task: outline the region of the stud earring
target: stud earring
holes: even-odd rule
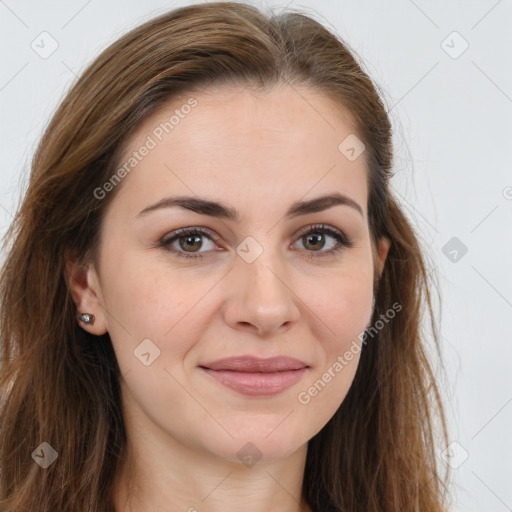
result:
[[[79,313],[77,318],[79,318],[77,319],[85,324],[90,325],[91,325],[94,323],[95,317],[93,314],[85,313]]]

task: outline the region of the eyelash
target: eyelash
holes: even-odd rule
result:
[[[311,226],[299,235],[297,240],[307,235],[320,233],[329,235],[338,241],[338,246],[327,251],[305,251],[311,253],[305,256],[312,259],[330,257],[335,255],[344,249],[353,247],[354,242],[348,238],[341,232],[323,224]],[[216,241],[210,231],[199,227],[193,228],[183,228],[175,231],[165,236],[159,241],[158,245],[182,258],[193,259],[202,259],[205,254],[197,253],[190,253],[182,252],[170,247],[173,242],[181,237],[189,235],[202,235],[208,237],[212,242]]]

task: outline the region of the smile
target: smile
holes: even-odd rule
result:
[[[299,369],[271,372],[253,372],[226,370],[213,370],[209,368],[202,367],[201,369],[217,381],[225,386],[245,395],[258,396],[265,396],[274,395],[282,392],[294,385],[300,380],[308,368],[304,367]]]

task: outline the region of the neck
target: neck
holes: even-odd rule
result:
[[[145,471],[146,466],[144,459],[139,459],[136,467],[132,461],[126,463],[118,473],[114,490],[115,512],[144,512],[150,510],[196,512],[233,512],[242,510],[246,512],[268,512],[276,510],[283,512],[312,512],[302,496],[303,465],[305,450],[300,450],[286,460],[273,463],[260,463],[250,467],[226,461],[218,461],[214,464],[205,463],[201,465],[178,466],[171,463],[165,468],[159,469],[155,479],[154,468]],[[292,466],[301,471],[289,471]]]

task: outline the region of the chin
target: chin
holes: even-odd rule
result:
[[[287,458],[306,444],[309,438],[303,430],[299,432],[297,426],[290,420],[294,413],[292,412],[287,419],[285,414],[280,416],[277,422],[273,416],[272,429],[268,426],[269,420],[260,422],[255,418],[246,422],[238,422],[238,428],[226,425],[226,430],[231,433],[233,437],[228,434],[220,434],[213,439],[210,432],[205,432],[206,449],[223,459],[236,463],[244,463],[248,460],[271,463]]]

